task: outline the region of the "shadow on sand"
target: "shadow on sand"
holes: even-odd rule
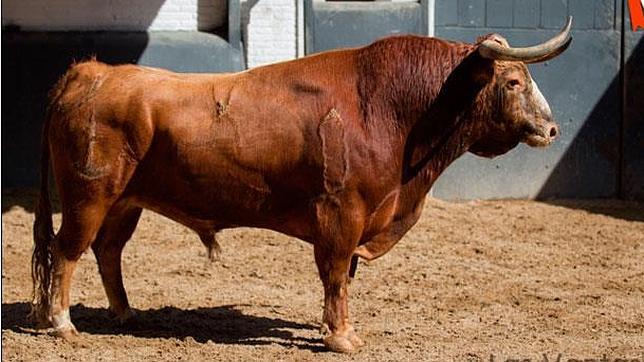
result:
[[[9,211],[14,207],[20,207],[30,213],[33,213],[35,209],[36,203],[39,193],[38,189],[34,188],[7,188],[2,190],[1,205],[3,214]],[[60,205],[57,194],[52,185],[50,191],[52,206],[52,211],[56,213],[60,212]]]
[[[604,215],[624,220],[644,222],[644,202],[638,201],[630,201],[607,199],[585,200],[563,199],[555,199],[542,201],[548,204],[565,207],[567,208],[584,210],[591,213]]]
[[[320,339],[295,336],[292,330],[317,330],[317,326],[310,324],[303,324],[275,318],[246,315],[239,310],[240,305],[226,305],[209,308],[201,308],[185,310],[172,307],[165,307],[158,309],[136,310],[137,315],[128,323],[121,325],[114,321],[106,309],[87,307],[81,304],[71,306],[71,315],[79,332],[100,335],[128,335],[141,338],[169,338],[184,339],[190,337],[199,343],[211,342],[222,344],[232,344],[256,346],[274,344],[319,352],[325,350]],[[2,330],[11,330],[17,333],[35,333],[27,319],[30,307],[29,302],[2,303]]]

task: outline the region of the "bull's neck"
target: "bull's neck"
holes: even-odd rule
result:
[[[422,193],[426,193],[443,170],[470,147],[478,137],[476,125],[472,121],[470,109],[481,88],[472,82],[471,69],[480,60],[468,57],[474,48],[470,45],[450,43],[435,39],[411,37],[385,40],[366,48],[361,73],[363,80],[359,86],[366,126],[388,134],[394,152],[402,154],[402,184],[411,184]]]

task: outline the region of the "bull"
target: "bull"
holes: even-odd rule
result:
[[[179,74],[159,69],[133,65],[110,66],[94,60],[73,65],[53,88],[43,129],[40,193],[35,215],[32,266],[33,287],[32,316],[43,327],[51,327],[57,335],[67,338],[78,334],[69,315],[71,277],[79,258],[90,246],[94,252],[111,311],[122,321],[133,315],[122,281],[121,258],[123,247],[130,238],[144,208],[166,216],[196,231],[213,255],[220,249],[214,236],[219,230],[241,226],[271,229],[303,240],[313,245],[314,257],[324,289],[323,344],[332,351],[350,352],[364,345],[349,321],[348,283],[358,257],[371,261],[385,254],[418,221],[427,192],[444,168],[467,151],[487,158],[504,154],[521,142],[534,146],[548,146],[559,132],[547,103],[527,69],[526,63],[542,62],[561,54],[570,42],[571,17],[556,37],[538,45],[521,48],[510,47],[504,38],[492,33],[471,44],[417,36],[392,36],[360,48],[331,51],[233,74]],[[53,230],[48,182],[50,167],[61,202],[62,224],[57,234]]]

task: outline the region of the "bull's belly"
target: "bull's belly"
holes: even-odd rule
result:
[[[140,175],[135,176],[124,197],[131,204],[154,211],[197,231],[202,232],[242,226],[267,228],[306,240],[311,240],[310,230],[312,230],[311,207],[316,196],[297,187],[291,187],[287,184],[275,184],[266,179],[264,175],[240,168],[230,167],[203,169],[196,174],[181,172],[181,165],[168,164],[166,173],[160,174],[143,170]],[[281,177],[285,180],[294,180],[299,176],[293,175]]]
[[[175,179],[164,178],[162,183],[147,182],[144,188],[140,188],[135,192],[128,192],[126,196],[128,202],[137,206],[154,211],[201,233],[236,227],[258,227],[272,230],[313,243],[320,226],[315,206],[325,196],[305,194],[294,190],[283,190],[266,184],[266,188],[259,188],[240,181],[236,182],[222,177],[208,180],[194,180],[189,183],[179,182]],[[392,192],[383,199],[376,209],[364,215],[364,219],[348,221],[360,223],[363,231],[360,243],[367,241],[387,228],[393,220],[397,205],[397,192]]]
[[[305,216],[310,212],[304,208],[294,208],[290,210],[280,210],[279,212],[265,213],[235,205],[219,205],[203,213],[203,206],[197,207],[183,203],[174,203],[164,199],[154,198],[148,196],[133,195],[127,198],[127,202],[133,205],[150,210],[165,216],[199,233],[207,233],[211,231],[218,231],[223,229],[239,227],[253,227],[269,229],[308,241],[312,241],[313,237],[310,232],[312,230],[310,217]],[[234,209],[234,212],[221,212],[224,208]]]

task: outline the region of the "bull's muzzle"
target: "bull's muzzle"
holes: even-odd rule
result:
[[[542,124],[538,125],[530,124],[526,133],[524,142],[532,147],[544,147],[548,146],[556,139],[559,134],[559,128],[557,124],[551,121],[548,121]]]

